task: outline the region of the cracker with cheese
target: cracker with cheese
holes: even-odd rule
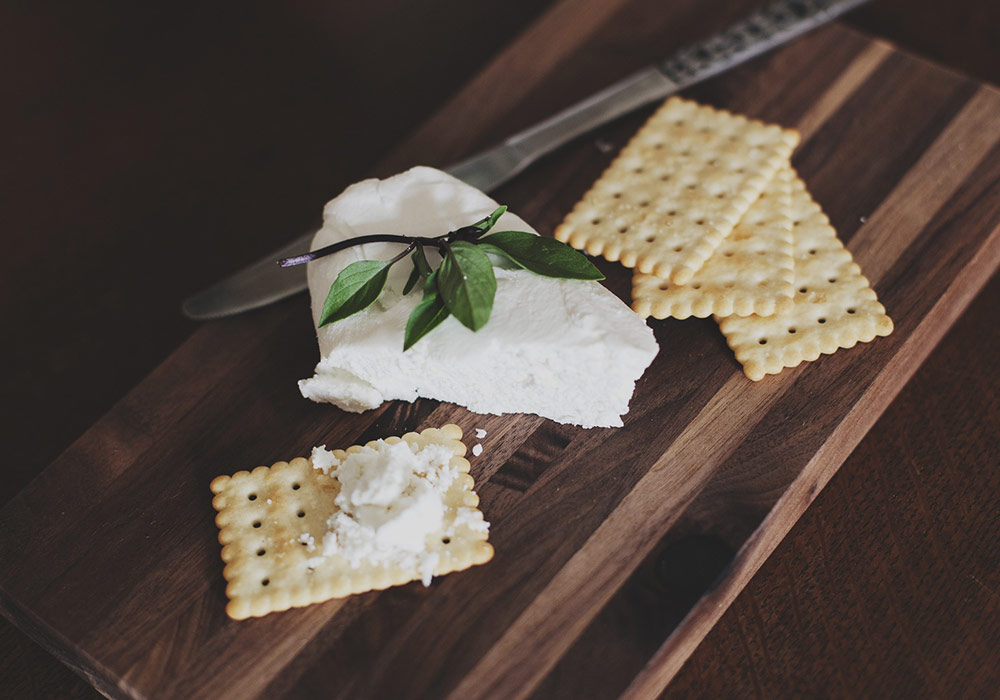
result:
[[[431,578],[489,561],[494,551],[487,541],[488,527],[478,507],[460,428],[452,424],[339,450],[314,449],[311,459],[300,458],[215,478],[211,484],[227,585],[227,614],[236,620],[418,580],[428,584]]]

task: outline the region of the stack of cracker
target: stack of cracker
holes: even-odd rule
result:
[[[554,233],[556,238],[586,252],[637,269],[633,279],[633,310],[658,319],[714,316],[747,377],[754,380],[891,332],[893,325],[868,282],[791,166],[790,156],[799,138],[796,132],[673,97],[651,117]]]

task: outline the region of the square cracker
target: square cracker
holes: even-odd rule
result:
[[[731,231],[783,163],[787,162],[798,139],[797,133],[672,96],[649,119],[555,231],[555,238],[587,252],[681,285],[687,283]]]
[[[338,510],[333,501],[341,489],[337,479],[313,468],[310,459],[301,458],[213,479],[211,487],[223,559],[229,602],[225,611],[234,619],[253,617],[421,579],[419,570],[367,564],[355,569],[337,555],[319,559],[317,549],[327,529],[327,520]],[[482,520],[469,469],[461,428],[452,424],[384,440],[391,444],[404,440],[416,449],[435,443],[453,448],[450,465],[460,472],[445,495],[445,531],[427,537],[427,550],[439,556],[433,575],[442,575],[488,561],[494,553],[484,530],[469,526],[468,520]],[[338,460],[363,448],[356,446],[332,452]],[[463,522],[454,522],[461,512]]]
[[[758,381],[765,376],[836,351],[892,333],[893,324],[857,264],[838,238],[827,217],[813,200],[800,179],[796,178],[792,185],[791,208],[794,235],[796,291],[792,310],[765,318],[757,315],[716,319],[729,345],[751,380]]]
[[[723,317],[733,315],[746,316],[752,314],[767,316],[788,311],[793,306],[794,284],[794,252],[790,211],[790,197],[793,174],[790,166],[786,165],[779,170],[731,233],[686,285],[677,285],[655,276],[637,273],[633,276],[632,309],[644,317],[684,319],[692,315],[701,318],[713,315]]]

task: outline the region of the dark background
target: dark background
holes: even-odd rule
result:
[[[317,220],[323,203],[350,182],[359,179],[552,3],[524,0],[340,3],[301,0],[285,3],[8,2],[0,10],[2,237],[0,293],[5,331],[0,358],[9,371],[4,383],[5,502],[182,342],[197,327],[178,313],[181,299],[305,231]],[[1000,372],[1000,280],[995,276],[695,653],[667,693],[681,695],[778,694],[952,696],[1000,676]],[[1000,4],[992,0],[879,0],[847,17],[846,23],[987,82],[1000,83]],[[4,621],[0,623],[0,693],[18,697],[92,697],[95,691]],[[678,0],[663,7],[691,39],[719,29],[744,10],[722,0]]]

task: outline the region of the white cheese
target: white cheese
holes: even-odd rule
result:
[[[478,443],[473,446],[472,450],[472,454],[477,457],[481,455],[483,451],[483,445]]]
[[[484,429],[480,428],[476,428],[475,431],[476,436],[478,439],[482,439],[486,437],[487,433],[488,432]]]
[[[333,463],[328,473],[339,481],[341,488],[334,501],[338,510],[327,521],[328,530],[323,537],[321,554],[308,560],[309,567],[319,566],[327,557],[340,556],[355,569],[366,563],[418,570],[427,586],[439,560],[439,554],[428,549],[427,542],[429,536],[437,538],[453,536],[457,527],[488,528],[472,506],[446,506],[444,498],[459,472],[451,463],[453,450],[444,445],[431,444],[417,450],[404,440],[393,444],[378,439],[373,445],[349,454],[338,463],[324,447],[313,448],[313,466],[318,469]],[[303,535],[300,539],[312,552],[313,536]],[[450,508],[454,516],[447,523],[445,517]]]
[[[395,265],[380,299],[362,312],[317,330],[321,358],[312,378],[298,382],[302,395],[317,402],[331,402],[348,411],[359,412],[377,407],[386,400],[426,397],[463,405],[475,412],[488,414],[533,413],[561,422],[589,427],[620,426],[637,380],[659,350],[649,327],[599,282],[546,278],[521,269],[495,268],[497,290],[491,317],[485,327],[474,333],[451,316],[406,352],[402,348],[406,321],[421,297],[419,289],[404,297],[400,294],[410,270],[408,260]],[[385,180],[370,179],[354,185],[324,207],[324,225],[312,241],[313,250],[347,238],[378,233],[396,233],[427,237],[440,235],[486,216],[498,205],[487,195],[438,170],[421,166]],[[401,244],[381,243],[358,246],[309,264],[308,274],[314,323],[318,323],[324,300],[338,273],[350,263],[364,259],[388,260],[401,250]],[[497,223],[496,230],[533,230],[527,223],[508,211]],[[428,249],[428,257],[435,266],[439,258]]]
[[[337,466],[339,462],[331,451],[327,450],[325,445],[312,448],[311,459],[313,467],[328,475],[333,467]]]

